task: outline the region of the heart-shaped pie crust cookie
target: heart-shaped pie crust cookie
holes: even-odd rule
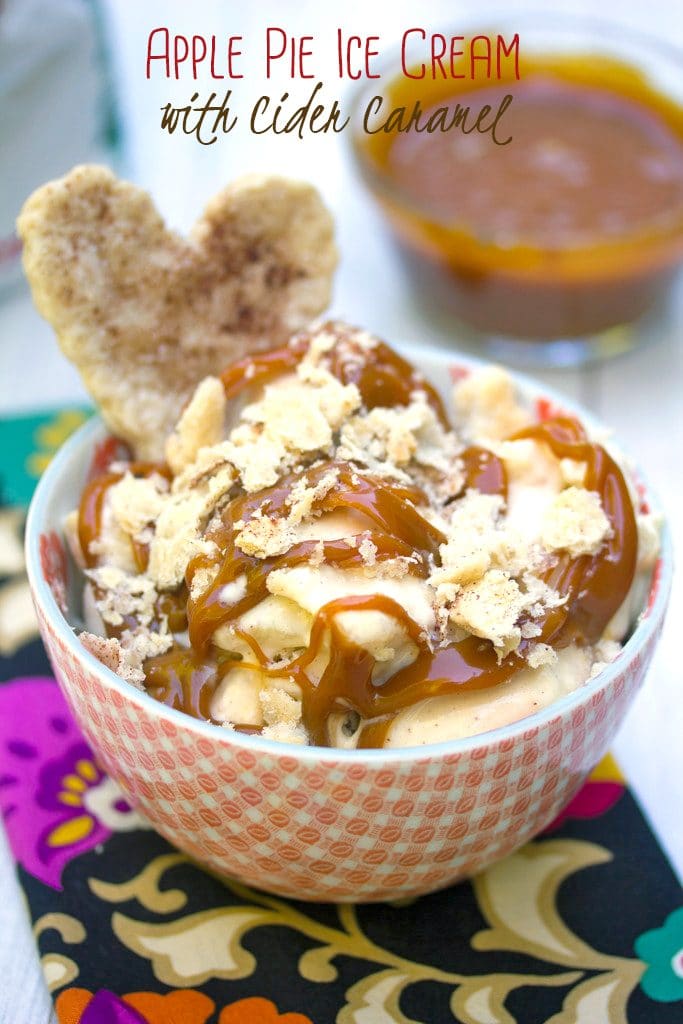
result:
[[[251,176],[234,182],[212,199],[186,240],[167,228],[146,191],[118,179],[105,167],[80,165],[63,178],[44,185],[27,200],[17,222],[24,245],[24,265],[37,308],[54,328],[64,353],[75,364],[111,431],[130,444],[138,458],[162,458],[164,442],[198,381],[240,356],[276,345],[320,313],[329,303],[336,253],[332,218],[315,189],[307,184],[276,177]]]

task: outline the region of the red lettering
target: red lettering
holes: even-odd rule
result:
[[[437,76],[437,66],[444,79],[448,77],[447,71],[444,69],[442,59],[446,52],[447,46],[446,37],[439,33],[435,33],[432,37],[431,44],[431,55],[432,79],[435,80]]]
[[[203,36],[192,35],[192,64],[193,78],[197,79],[197,71],[198,65],[204,61],[207,53],[207,46],[206,41]],[[212,41],[212,46],[215,46],[215,36]]]
[[[189,55],[190,49],[188,41],[186,37],[182,35],[176,35],[174,38],[174,75],[177,80],[179,77],[179,66],[186,61]],[[181,43],[184,48],[181,53]]]
[[[461,79],[465,77],[465,73],[456,73],[455,69],[456,65],[456,58],[463,56],[464,50],[456,45],[464,42],[464,36],[455,36],[451,38],[450,55],[450,68],[451,78]]]
[[[504,38],[499,35],[497,39],[497,75],[500,80],[501,76],[501,57],[509,58],[514,52],[514,69],[515,77],[518,81],[520,77],[519,70],[519,34],[515,34],[507,47]]]
[[[382,76],[378,73],[372,73],[370,61],[372,57],[376,57],[379,56],[379,49],[370,49],[370,43],[379,43],[379,36],[371,36],[366,39],[365,56],[365,74],[367,79],[378,79]]]
[[[314,40],[312,36],[303,36],[299,42],[298,49],[298,61],[299,77],[303,79],[310,79],[314,77],[314,73],[307,73],[304,69],[304,58],[309,58],[313,56],[313,52],[312,49],[305,49],[304,47],[306,43],[310,43]],[[295,40],[292,40],[292,47],[294,44]]]
[[[165,73],[167,78],[170,77],[169,30],[164,27],[160,27],[151,31],[148,38],[147,53],[146,76],[148,80],[151,76],[151,61],[156,60],[163,60],[165,64]],[[157,53],[152,52],[154,37],[159,33],[162,35],[164,44],[163,52]]]
[[[413,33],[418,35],[422,40],[426,40],[426,33],[424,29],[420,28],[412,28],[404,31],[401,44],[401,58],[402,72],[405,77],[416,80],[425,78],[426,68],[424,63],[419,65],[409,64],[408,59],[408,39]]]
[[[238,43],[242,42],[242,36],[230,36],[228,43],[227,55],[228,69],[228,74],[231,79],[240,79],[245,76],[241,73],[236,71],[233,63],[237,58],[242,56],[242,51],[236,48]]]
[[[484,35],[479,35],[473,37],[470,43],[470,76],[473,81],[478,77],[478,62],[483,64],[483,76],[490,80],[491,74],[491,41],[489,37]]]
[[[271,76],[271,63],[282,58],[287,50],[287,35],[282,29],[274,27],[268,27],[266,31],[266,77],[268,80]],[[274,49],[278,36],[281,42],[281,48],[278,53]]]

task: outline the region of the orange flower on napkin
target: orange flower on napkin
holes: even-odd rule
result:
[[[194,990],[180,990],[162,994],[147,992],[130,993],[120,997],[104,989],[94,994],[85,989],[74,987],[61,992],[54,1003],[60,1024],[97,1024],[106,1012],[108,1020],[122,1024],[205,1024],[215,1009],[214,1001],[201,992]],[[296,1012],[279,1013],[274,1003],[262,997],[247,997],[225,1006],[219,1015],[219,1024],[313,1024],[309,1017]]]

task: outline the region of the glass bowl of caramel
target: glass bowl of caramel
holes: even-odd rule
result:
[[[668,45],[607,22],[537,13],[491,19],[489,26],[462,26],[433,33],[422,29],[408,30],[376,80],[364,82],[354,96],[352,141],[357,168],[387,218],[426,308],[447,308],[459,343],[481,349],[496,358],[533,365],[576,365],[624,352],[667,329],[671,293],[683,256],[683,53]]]

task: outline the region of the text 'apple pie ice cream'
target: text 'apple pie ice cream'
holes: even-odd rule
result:
[[[639,509],[636,489],[622,460],[566,414],[539,420],[500,367],[474,371],[454,384],[453,423],[436,391],[400,355],[364,331],[332,321],[295,335],[285,347],[248,357],[201,381],[166,441],[163,461],[140,462],[113,441],[99,450],[79,508],[66,523],[72,549],[86,576],[83,643],[115,672],[164,703],[225,727],[286,742],[343,747],[402,747],[474,735],[525,717],[580,686],[615,658],[639,611],[658,547],[657,523]]]

